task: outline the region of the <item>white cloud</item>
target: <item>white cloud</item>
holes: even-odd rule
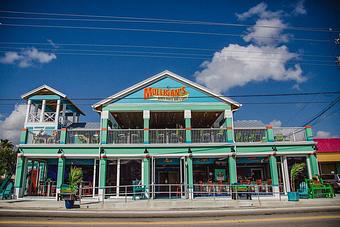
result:
[[[26,48],[19,52],[15,52],[11,51],[5,53],[5,55],[1,58],[0,59],[0,63],[7,64],[16,64],[21,68],[26,68],[34,65],[35,64],[45,64],[50,62],[55,59],[56,59],[56,55],[53,53],[49,53],[41,51],[35,48]]]
[[[299,0],[296,4],[294,8],[293,13],[295,15],[303,15],[307,14],[307,12],[304,6],[304,2],[306,1],[302,0]]]
[[[263,2],[262,2],[257,5],[251,8],[247,11],[243,13],[240,14],[236,13],[237,18],[240,20],[245,20],[251,17],[256,16],[260,17],[261,18],[269,18],[278,17],[283,13],[280,11],[275,11],[275,12],[267,10],[267,4]]]
[[[282,122],[279,120],[274,119],[274,120],[269,123],[269,125],[273,126],[274,127],[281,127],[282,126]]]
[[[0,120],[0,139],[7,139],[11,141],[15,144],[18,144],[20,135],[20,129],[24,127],[25,116],[26,110],[26,105],[16,105],[14,109],[10,115],[3,120]]]
[[[245,46],[241,46],[237,44],[230,44],[230,45],[215,53],[211,61],[205,61],[201,66],[203,70],[195,72],[196,81],[217,92],[224,92],[236,86],[243,86],[250,82],[258,82],[270,80],[281,81],[294,81],[298,83],[304,82],[306,79],[302,74],[301,66],[297,64],[292,67],[287,67],[285,66],[289,61],[298,57],[297,54],[289,52],[287,46],[276,47],[264,46],[260,47],[252,45]]]
[[[330,138],[331,137],[331,133],[326,131],[320,131],[322,130],[318,131],[317,130],[316,138]]]

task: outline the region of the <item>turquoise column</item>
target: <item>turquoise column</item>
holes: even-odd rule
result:
[[[190,143],[192,142],[191,133],[192,130],[191,125],[191,110],[185,110],[184,116],[185,120],[185,141],[186,143]]]
[[[225,110],[224,116],[225,120],[224,125],[226,129],[226,142],[229,143],[234,143],[234,137],[233,124],[232,111],[230,110]]]
[[[149,198],[149,194],[150,178],[150,159],[149,157],[145,157],[143,160],[144,165],[143,174],[143,185],[147,186],[146,187],[146,193],[145,193],[147,198]]]
[[[24,178],[24,174],[26,166],[25,164],[26,162],[25,158],[22,154],[18,154],[17,159],[16,171],[15,176],[15,185],[14,183],[15,190],[15,194],[16,198],[21,198],[23,195],[23,189],[24,185],[23,181],[25,180]]]
[[[310,125],[306,125],[308,126],[305,126],[305,130],[306,140],[309,141],[313,141],[313,136],[312,127]]]
[[[266,128],[266,138],[267,142],[274,142],[275,140],[274,141],[274,136],[273,129],[271,125],[267,125]]]
[[[194,189],[193,184],[193,161],[191,156],[190,156],[188,157],[187,158],[187,171],[188,189],[189,199],[193,199],[193,187]]]
[[[20,136],[19,143],[22,144],[26,144],[27,142],[27,138],[28,132],[27,128],[22,128],[20,132]]]
[[[312,177],[318,175],[319,175],[318,161],[317,160],[316,155],[313,154],[308,156],[310,164],[311,172]]]
[[[277,165],[277,161],[275,156],[274,155],[270,155],[269,157],[270,173],[272,181],[272,186],[279,186],[278,172]]]
[[[57,194],[60,193],[61,186],[63,185],[64,181],[65,165],[65,159],[63,155],[60,155],[58,158],[58,165],[57,182]]]
[[[228,160],[229,174],[229,180],[231,185],[235,183],[237,183],[237,177],[236,160],[236,156],[232,156],[234,155],[230,156],[229,156]]]
[[[101,122],[101,144],[107,144],[107,139],[108,123],[108,119],[102,119]]]
[[[107,163],[107,159],[106,155],[101,155],[99,165],[99,197],[100,201],[103,201],[105,198],[105,193],[106,181]]]

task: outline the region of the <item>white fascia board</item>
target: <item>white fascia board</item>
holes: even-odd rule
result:
[[[143,86],[157,80],[166,75],[167,75],[179,81],[183,82],[192,86],[207,93],[228,103],[230,103],[240,108],[241,104],[231,99],[225,97],[221,97],[221,95],[217,94],[198,84],[182,77],[170,71],[166,70],[149,78],[145,80],[119,92],[103,100],[98,102],[92,106],[93,109],[97,109],[96,108],[122,96],[134,91],[134,90],[138,89]]]
[[[37,92],[43,89],[47,89],[56,94],[62,97],[62,98],[66,98],[66,95],[53,88],[49,87],[51,86],[45,85],[43,85],[26,93],[21,96],[22,99],[26,99],[28,96],[32,95]]]

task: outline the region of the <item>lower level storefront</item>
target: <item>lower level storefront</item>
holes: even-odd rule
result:
[[[274,196],[279,193],[283,194],[291,191],[290,170],[295,163],[305,163],[306,167],[302,175],[294,184],[298,184],[305,179],[319,174],[317,160],[314,154],[274,155],[202,155],[181,154],[177,155],[146,155],[142,157],[123,157],[103,156],[99,158],[79,157],[67,157],[63,156],[55,157],[37,157],[22,156],[18,157],[18,164],[17,171],[22,177],[16,179],[16,196],[21,197],[31,196],[48,197],[55,197],[62,184],[67,184],[71,167],[80,167],[83,172],[83,181],[80,187],[82,197],[90,197],[102,199],[128,197],[134,197],[136,185],[145,187],[145,197],[150,199],[187,198],[192,198],[218,196],[231,196],[232,185],[240,185],[251,186],[253,191],[261,195]]]

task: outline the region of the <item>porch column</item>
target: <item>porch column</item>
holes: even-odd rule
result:
[[[44,116],[46,105],[46,100],[42,100],[42,107],[40,115],[40,120],[38,121],[43,122],[44,120]]]
[[[29,98],[27,105],[26,114],[24,127],[25,125],[25,128],[29,119],[31,105],[31,101]]]
[[[308,155],[309,163],[310,163],[311,173],[312,177],[318,175],[319,175],[318,161],[317,160],[316,155],[312,154],[310,155]]]
[[[101,116],[101,137],[100,135],[101,140],[101,144],[107,144],[107,138],[108,122],[109,112],[107,111],[102,111]]]
[[[237,177],[236,160],[236,156],[232,155],[233,156],[229,156],[228,161],[229,173],[229,177],[230,185],[237,183]]]
[[[185,142],[187,143],[191,143],[192,139],[191,141],[191,110],[186,110],[184,111],[185,125],[185,139],[186,137]]]
[[[100,158],[99,169],[99,190],[98,192],[99,200],[102,201],[105,199],[105,195],[106,179],[107,159],[106,155],[102,155]]]
[[[65,103],[63,103],[63,107],[62,112],[63,110],[62,115],[62,125],[65,126],[66,122],[66,110],[67,104]]]
[[[15,177],[15,198],[22,198],[24,193],[25,183],[25,178],[24,176],[25,170],[27,163],[27,158],[26,158],[21,154],[19,153],[17,157],[17,161]]]
[[[149,127],[150,117],[150,111],[148,110],[143,110],[143,115],[144,125],[143,129],[144,127],[144,144],[148,144],[149,142],[149,129],[150,125]]]
[[[143,172],[143,185],[147,186],[146,187],[145,195],[147,199],[148,197],[149,199],[149,193],[150,177],[150,158],[146,157],[143,160],[144,165]]]
[[[193,164],[192,157],[187,157],[187,171],[188,175],[187,173],[188,187],[188,191],[189,199],[193,199],[194,195],[193,197],[193,187],[194,189],[193,184]]]
[[[313,137],[312,126],[308,125],[305,126],[305,131],[306,141],[313,141]]]
[[[226,142],[229,143],[233,143],[234,141],[233,124],[233,120],[232,111],[230,110],[225,110],[224,115],[225,120],[226,134]]]
[[[92,185],[93,189],[92,191],[93,195],[92,197],[94,198],[96,194],[96,178],[97,166],[96,168],[97,159],[94,159],[93,175],[93,183]]]
[[[57,197],[56,199],[58,199],[58,195],[60,192],[61,187],[64,182],[65,167],[66,163],[65,165],[65,159],[63,155],[60,155],[58,158],[58,165],[57,180],[56,198]]]
[[[120,160],[118,157],[117,161],[117,165],[116,176],[116,197],[119,197],[120,187]]]
[[[27,128],[22,128],[20,131],[20,136],[19,143],[22,144],[26,144],[27,142],[27,138],[28,132]]]
[[[60,107],[61,100],[59,98],[57,101],[56,111],[55,118],[55,123],[58,124],[59,122]]]
[[[278,197],[280,192],[279,191],[279,181],[278,177],[277,162],[276,157],[274,155],[270,155],[269,157],[270,173],[272,181],[273,195],[276,197]]]

